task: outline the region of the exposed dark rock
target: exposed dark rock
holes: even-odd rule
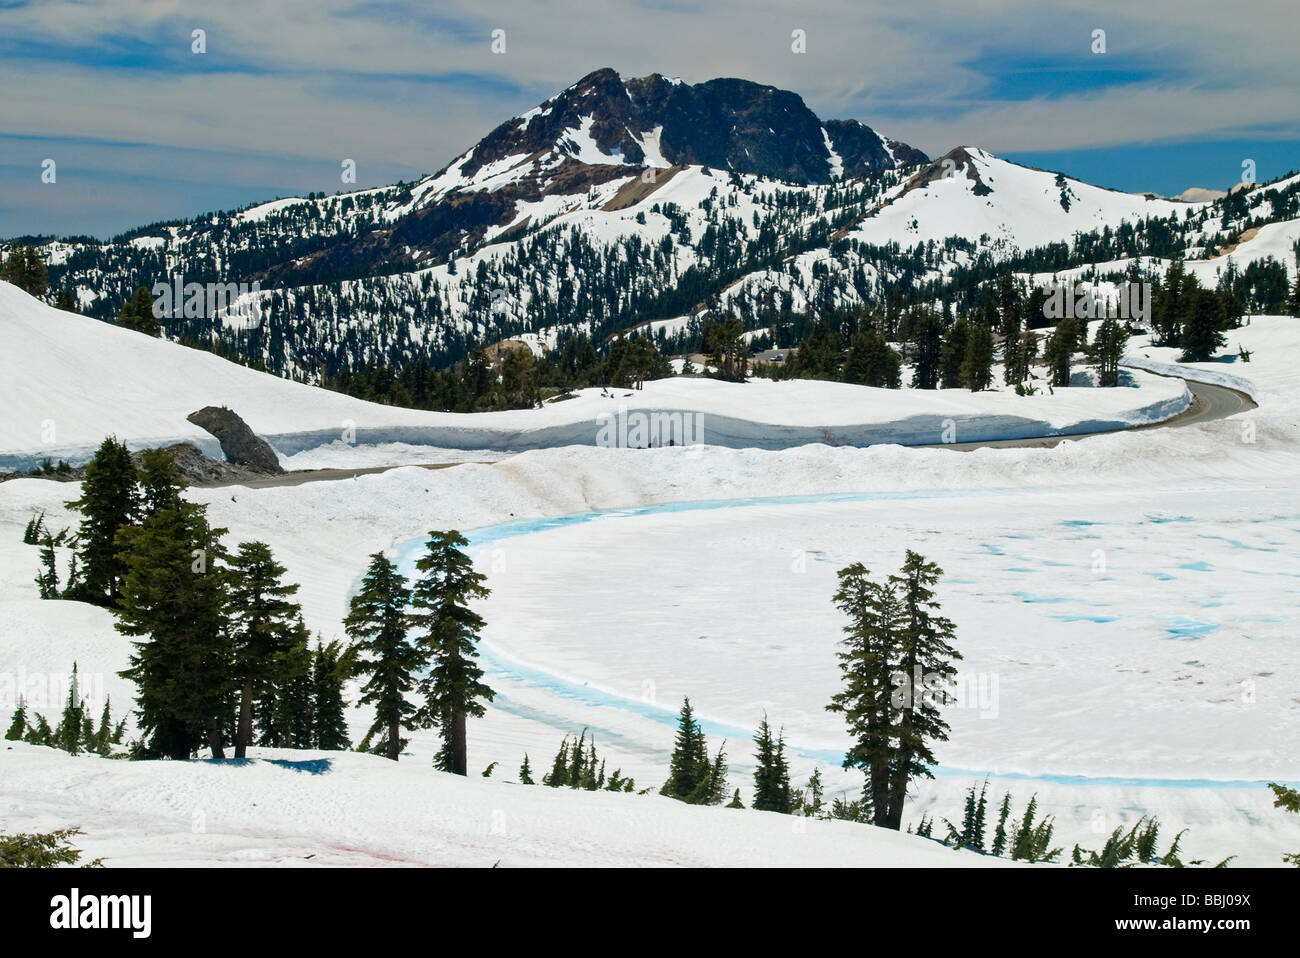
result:
[[[187,420],[210,433],[219,440],[222,451],[228,462],[248,467],[264,474],[280,474],[284,472],[275,453],[266,441],[257,436],[239,416],[228,408],[209,406],[188,415]]]

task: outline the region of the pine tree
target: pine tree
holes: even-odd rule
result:
[[[126,569],[118,609],[117,631],[138,638],[128,668],[119,674],[137,683],[139,726],[148,742],[147,752],[186,759],[205,736],[215,758],[224,758],[222,718],[231,714],[235,689],[231,675],[232,653],[228,615],[226,570],[220,565],[227,557],[220,540],[226,530],[210,528],[203,505],[183,502],[177,507],[159,511],[138,526],[124,527],[118,539]]]
[[[710,769],[705,736],[696,720],[688,698],[685,698],[679,717],[678,729],[670,762],[669,776],[660,790],[660,794],[685,801],[695,794],[697,789],[708,777]]]
[[[960,388],[963,384],[962,369],[967,350],[967,343],[972,324],[963,318],[955,321],[945,335],[939,358],[939,386],[945,389]]]
[[[943,337],[943,322],[937,315],[929,311],[920,311],[908,317],[907,324],[909,331],[908,339],[912,350],[913,375],[911,384],[913,388],[928,389],[936,389],[939,383],[940,360]]]
[[[543,776],[543,784],[552,787],[563,787],[569,784],[568,765],[568,739],[566,735],[554,760],[551,772]]]
[[[44,297],[48,289],[48,279],[46,266],[35,246],[28,245],[25,251],[23,277],[23,289],[31,295],[38,298]]]
[[[61,595],[56,564],[55,542],[53,537],[47,530],[42,540],[40,553],[41,569],[35,580],[40,598],[48,600],[59,599]]]
[[[711,805],[721,804],[726,798],[725,792],[727,787],[728,765],[725,756],[725,741],[719,748],[712,762],[708,762],[705,752],[706,771],[696,787],[685,800],[688,804]]]
[[[844,685],[843,691],[833,696],[827,710],[843,714],[853,742],[845,758],[844,767],[859,767],[867,777],[864,796],[869,804],[869,820],[881,827],[889,822],[890,768],[893,760],[892,737],[895,710],[890,692],[892,675],[895,671],[903,613],[892,584],[870,581],[868,570],[859,562],[839,570],[839,587],[833,599],[849,621],[843,628],[842,651],[838,653]]]
[[[6,741],[16,741],[22,739],[27,729],[28,720],[25,699],[20,696],[15,711],[11,719],[11,723],[5,735]]]
[[[44,296],[48,289],[47,272],[46,266],[37,249],[33,246],[21,244],[12,244],[9,249],[8,254],[0,270],[0,280],[9,282],[33,296],[39,298]]]
[[[31,744],[45,746],[56,746],[54,732],[43,715],[37,713],[35,726],[29,723],[23,741]]]
[[[352,667],[352,656],[342,652],[340,643],[336,640],[318,646],[313,654],[311,675],[313,715],[313,747],[326,750],[347,750],[349,745],[343,689],[345,680]]]
[[[7,253],[0,268],[0,281],[8,282],[22,289],[26,265],[25,260],[25,248],[20,244],[14,244],[9,246]]]
[[[772,811],[788,814],[793,810],[788,764],[785,758],[783,735],[774,739],[766,715],[754,737],[756,765],[754,775],[753,809]]]
[[[981,323],[973,323],[967,333],[959,374],[960,384],[973,392],[981,391],[989,387],[992,381],[992,371],[994,355],[994,343],[991,331]]]
[[[1181,258],[1176,258],[1170,265],[1163,280],[1156,285],[1152,295],[1151,321],[1156,345],[1171,346],[1178,344],[1183,316],[1185,294],[1190,291],[1194,293],[1200,286],[1194,274],[1187,274]]]
[[[535,784],[532,774],[532,770],[527,753],[525,753],[524,759],[519,771],[519,780],[521,784],[530,785]]]
[[[820,768],[815,768],[808,782],[809,799],[806,805],[806,813],[811,816],[819,816],[824,806],[824,788]]]
[[[897,743],[890,770],[889,803],[889,828],[901,829],[903,807],[909,782],[916,777],[933,777],[929,767],[937,763],[929,744],[935,741],[947,741],[949,727],[940,712],[950,698],[946,688],[956,674],[954,662],[963,658],[950,644],[955,635],[955,626],[950,620],[937,614],[939,607],[932,588],[943,573],[938,566],[912,550],[907,550],[900,573],[889,578],[901,603],[902,621],[898,634],[899,670],[910,684],[899,709],[895,732]]]
[[[90,746],[93,751],[106,756],[110,754],[114,730],[111,719],[111,698],[106,697],[104,706],[101,715],[99,728],[94,733]]]
[[[1058,387],[1068,387],[1070,383],[1072,358],[1078,343],[1079,329],[1078,321],[1071,317],[1066,317],[1061,319],[1053,332],[1048,338],[1043,351],[1043,357],[1049,369],[1052,385]]]
[[[1103,387],[1113,387],[1119,385],[1120,375],[1120,363],[1123,358],[1129,335],[1115,318],[1107,318],[1099,324],[1096,335],[1089,351],[1089,355],[1096,369],[1099,385]]]
[[[1050,861],[1059,856],[1061,849],[1049,849],[1054,827],[1051,817],[1036,823],[1037,805],[1036,795],[1033,795],[1021,821],[1010,837],[1011,859],[1033,862]]]
[[[83,513],[78,536],[81,577],[76,593],[67,597],[111,607],[119,600],[126,566],[119,553],[118,533],[139,520],[140,508],[136,469],[125,445],[110,437],[105,439],[86,468],[79,499],[67,505]]]
[[[174,456],[165,449],[147,449],[141,453],[138,477],[140,492],[140,511],[144,518],[164,509],[177,507],[182,499],[182,492],[186,484],[176,464]]]
[[[1208,362],[1227,342],[1223,332],[1229,325],[1223,295],[1211,290],[1203,290],[1189,281],[1189,288],[1182,298],[1181,329],[1178,343],[1182,350],[1179,362]]]
[[[412,598],[423,630],[416,643],[431,665],[429,673],[420,683],[419,690],[424,702],[419,715],[426,728],[436,724],[441,730],[443,744],[438,757],[439,769],[463,776],[467,772],[466,717],[485,715],[484,700],[491,701],[495,693],[482,681],[483,671],[476,663],[478,635],[484,624],[483,619],[468,606],[472,600],[484,598],[489,594],[484,575],[475,571],[470,557],[461,550],[469,543],[454,529],[446,532],[431,531],[426,553],[415,563],[422,576],[415,583]]]
[[[374,735],[383,735],[382,754],[396,762],[405,743],[401,735],[402,730],[416,728],[415,707],[406,701],[405,694],[415,686],[415,674],[425,666],[425,658],[407,638],[407,609],[412,595],[396,566],[381,553],[374,553],[358,593],[351,600],[349,613],[344,622],[346,632],[356,643],[356,674],[367,677],[358,703],[374,705],[376,719],[365,737],[367,741]]]
[[[57,294],[55,306],[61,310],[75,313],[79,311],[72,291],[66,288],[61,288]]]
[[[1006,828],[1006,824],[1010,814],[1011,795],[1007,791],[999,808],[998,822],[990,850],[991,854],[999,857],[1003,855],[1007,847],[1008,834]]]
[[[745,806],[741,800],[738,787],[734,792],[732,799],[725,807],[743,809]]]
[[[301,606],[292,600],[299,587],[282,581],[286,569],[275,560],[268,545],[254,541],[241,543],[231,560],[228,573],[233,652],[232,676],[239,690],[239,720],[235,743],[235,758],[244,758],[253,739],[253,708],[256,701],[272,692],[278,684],[305,676],[310,666],[306,629],[301,619]],[[310,745],[310,728],[308,724],[307,741],[299,745]],[[302,730],[298,729],[295,737],[301,743]]]
[[[881,334],[871,328],[856,334],[851,341],[843,372],[844,381],[877,388],[899,388],[901,381],[901,361],[899,356],[888,344]]]
[[[138,286],[134,292],[132,298],[124,303],[119,312],[117,326],[158,337],[161,333],[161,325],[154,313],[154,301],[149,289],[144,286]]]
[[[84,708],[81,699],[78,678],[78,666],[74,662],[64,709],[59,723],[54,732],[55,743],[58,748],[72,755],[79,754],[82,750]]]
[[[586,752],[584,747],[586,743],[585,735],[587,730],[584,729],[571,751],[570,764],[566,775],[569,787],[576,789],[580,787],[586,770]]]

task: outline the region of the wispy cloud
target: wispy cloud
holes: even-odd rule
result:
[[[523,4],[498,0],[443,0],[435,6],[404,0],[286,0],[272,4],[183,2],[179,0],[59,0],[39,3],[0,2],[0,147],[0,232],[109,232],[152,219],[196,214],[216,195],[228,206],[284,192],[337,189],[340,160],[357,160],[359,185],[374,185],[438,169],[501,121],[528,108],[595,68],[611,65],[627,76],[661,71],[693,81],[736,75],[794,90],[824,117],[856,117],[935,155],[964,142],[1001,152],[1131,149],[1140,144],[1300,140],[1300,119],[1294,105],[1300,70],[1293,53],[1296,19],[1292,0],[1242,0],[1231,10],[1170,0],[1039,3],[1003,0],[956,6],[936,0],[881,5],[839,0],[797,5],[771,0],[613,0],[596,6],[583,0]],[[38,151],[61,161],[57,188],[40,183]],[[1203,180],[1222,184],[1222,157],[1207,149]],[[791,52],[791,31],[806,31],[807,54]],[[206,53],[191,52],[195,29],[206,32]],[[505,54],[492,52],[493,30],[505,30]],[[1094,53],[1093,30],[1105,30],[1106,53]],[[1177,175],[1195,176],[1194,150]],[[161,185],[154,196],[143,185],[151,176]]]

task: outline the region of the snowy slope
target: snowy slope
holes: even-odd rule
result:
[[[1069,210],[1064,208],[1056,174],[1019,165],[973,147],[965,147],[936,161],[938,177],[925,182],[910,181],[896,189],[880,210],[868,218],[850,235],[873,244],[897,242],[906,246],[953,236],[976,240],[985,235],[996,250],[1027,249],[1073,238],[1074,234],[1153,216],[1163,217],[1189,209],[1189,204],[1104,189],[1070,178],[1064,178]]]
[[[1300,492],[1300,323],[1288,317],[1257,317],[1229,340],[1255,352],[1253,362],[1203,364],[1249,378],[1261,406],[1240,416],[1177,430],[1114,434],[1043,449],[925,450],[807,446],[786,451],[551,449],[435,473],[407,468],[349,481],[280,488],[194,490],[234,540],[263,538],[299,584],[308,626],[323,639],[338,638],[348,596],[371,551],[390,550],[432,528],[481,529],[521,519],[703,500],[868,492],[884,496],[875,504],[782,506],[681,515],[609,517],[572,530],[531,534],[479,550],[480,568],[489,575],[492,655],[509,652],[539,670],[488,673],[500,698],[469,731],[473,767],[499,760],[507,778],[523,755],[551,756],[562,734],[597,728],[600,749],[644,785],[660,782],[673,736],[674,695],[694,689],[715,749],[727,737],[736,786],[747,782],[748,756],[734,729],[750,727],[762,707],[791,730],[797,782],[820,767],[832,794],[857,792],[858,777],[817,756],[839,744],[823,712],[827,663],[807,654],[834,639],[825,573],[850,554],[883,571],[896,565],[898,549],[920,545],[943,560],[945,608],[955,612],[968,668],[1000,676],[1002,700],[993,719],[959,708],[944,766],[965,771],[922,786],[908,816],[959,814],[962,791],[981,770],[1031,777],[993,779],[1023,803],[1033,791],[1061,825],[1064,840],[1096,845],[1095,815],[1128,822],[1135,809],[1156,810],[1170,828],[1191,827],[1188,851],[1270,865],[1296,843],[1296,829],[1256,785],[1195,785],[1195,779],[1296,779],[1300,729],[1293,697],[1295,597],[1282,587],[1295,540],[1285,523]],[[346,808],[354,852],[323,847],[335,835],[302,808],[303,794],[340,816],[349,803],[351,766],[335,762],[336,778],[258,766],[277,795],[288,782],[307,788],[265,831],[213,824],[210,847],[188,830],[193,811],[253,800],[229,771],[196,764],[201,782],[164,765],[175,803],[137,767],[53,756],[0,751],[4,827],[86,823],[96,850],[132,861],[295,860],[312,853],[340,863],[376,853],[427,860],[433,839],[384,832],[361,810]],[[38,548],[19,543],[23,524],[40,508],[54,530],[74,521],[62,504],[76,493],[66,485],[24,478],[0,484],[0,674],[36,680],[27,689],[54,688],[76,659],[91,690],[111,695],[119,714],[128,690],[114,676],[128,649],[104,611],[35,599]],[[406,769],[427,791],[433,736],[418,733]],[[665,652],[648,663],[636,637],[666,613],[674,627],[657,631]],[[466,814],[436,834],[489,835],[490,821]],[[1114,583],[1096,584],[1087,568],[1098,545],[1107,549]],[[580,636],[560,626],[604,607],[604,627]],[[1124,617],[1122,623],[1058,620],[1062,613]],[[1168,362],[1171,356],[1136,341],[1132,356]],[[1062,602],[1115,603],[1115,611],[1080,612]],[[757,614],[760,627],[736,644],[734,629]],[[538,584],[568,569],[571,581],[563,591]],[[557,839],[556,861],[570,859],[576,839]],[[1218,624],[1198,638],[1159,632]],[[465,862],[494,846],[455,845]],[[806,555],[809,572],[792,575],[792,550]],[[502,795],[490,808],[516,809],[511,786]],[[1256,682],[1257,701],[1243,702],[1241,680]],[[1018,605],[988,603],[1024,591]],[[737,575],[751,582],[742,594],[731,583]],[[692,662],[723,664],[704,675]],[[645,704],[647,679],[659,705]],[[353,712],[354,734],[367,718]]]
[[[230,406],[283,454],[290,455],[354,435],[359,443],[404,442],[464,449],[522,449],[577,444],[601,444],[604,421],[619,422],[620,411],[701,414],[702,419],[680,422],[681,442],[777,448],[811,442],[921,444],[939,442],[949,420],[961,441],[1092,431],[1158,421],[1180,412],[1189,400],[1180,382],[1136,373],[1133,381],[1139,388],[1095,389],[1084,386],[1028,398],[997,392],[882,390],[837,383],[755,381],[741,385],[701,379],[670,379],[651,383],[642,391],[581,390],[577,397],[536,409],[466,415],[408,410],[375,404],[254,371],[209,354],[47,307],[8,284],[0,284],[0,339],[7,344],[2,360],[4,400],[9,413],[0,424],[0,467],[25,467],[45,457],[81,460],[109,433],[137,447],[190,439],[215,454],[216,442],[184,418],[204,405]]]

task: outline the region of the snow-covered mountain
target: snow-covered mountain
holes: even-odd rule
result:
[[[580,331],[599,343],[623,330],[652,323],[665,348],[683,352],[696,346],[701,316],[727,312],[760,331],[803,311],[913,302],[969,302],[976,289],[1007,269],[1029,276],[1075,270],[1102,278],[1158,273],[1177,255],[1209,278],[1272,257],[1294,276],[1292,245],[1300,236],[1300,177],[1202,202],[1184,202],[1099,188],[1059,174],[1010,163],[975,147],[958,148],[934,160],[855,121],[821,121],[792,93],[732,78],[691,85],[657,75],[627,80],[607,68],[594,72],[532,110],[504,122],[436,175],[382,189],[272,201],[248,209],[140,228],[106,243],[78,240],[43,244],[53,287],[72,287],[84,313],[109,320],[137,286],[170,281],[261,284],[219,314],[169,318],[167,334],[261,363],[276,374],[309,380],[374,363],[400,365],[418,355],[448,365],[477,345],[522,335],[547,348]]]

